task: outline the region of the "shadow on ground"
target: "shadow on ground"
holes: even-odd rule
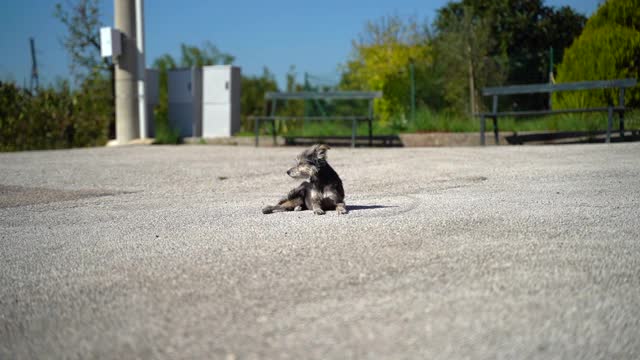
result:
[[[368,210],[372,209],[389,208],[394,208],[399,206],[395,206],[375,205],[347,205],[347,210],[350,211]]]

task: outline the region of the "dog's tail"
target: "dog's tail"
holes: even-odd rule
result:
[[[303,200],[298,198],[296,199],[290,199],[292,200],[285,199],[281,200],[277,205],[273,206],[267,206],[262,209],[262,214],[270,214],[275,212],[292,211],[299,207],[303,204]]]
[[[273,213],[277,206],[267,206],[263,208],[262,211],[263,214],[269,214]]]

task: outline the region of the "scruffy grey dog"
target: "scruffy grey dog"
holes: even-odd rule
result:
[[[316,144],[298,155],[296,159],[296,165],[287,171],[288,175],[294,178],[308,179],[292,190],[274,206],[267,206],[262,209],[263,214],[267,214],[280,211],[298,211],[310,209],[317,215],[324,215],[326,210],[335,210],[339,214],[346,214],[347,210],[344,201],[344,191],[341,179],[332,167],[327,162],[327,151],[330,146]]]

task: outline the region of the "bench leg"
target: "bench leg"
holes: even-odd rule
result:
[[[607,127],[606,138],[605,142],[608,143],[612,142],[611,141],[611,134],[613,119],[613,108],[614,107],[610,106],[608,108],[608,120]]]
[[[275,146],[277,145],[276,130],[276,123],[275,119],[273,120],[272,121],[272,130],[273,142],[273,146]]]
[[[370,119],[368,120],[369,132],[369,147],[372,147],[373,145],[373,141],[372,124],[372,119]]]
[[[259,119],[255,119],[255,125],[254,123],[255,131],[255,147],[258,147],[259,145]]]
[[[351,147],[354,148],[355,148],[356,135],[357,129],[357,121],[354,119],[352,122],[352,132]]]
[[[494,136],[495,144],[498,145],[499,143],[499,135],[498,122],[497,117],[494,117],[493,120],[494,132]]]
[[[484,115],[482,115],[480,121],[480,144],[483,146],[485,146],[485,126],[486,120]]]
[[[621,139],[624,139],[625,132],[624,121],[624,111],[620,111],[619,114],[619,127],[620,135]]]

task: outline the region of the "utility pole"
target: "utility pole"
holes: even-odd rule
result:
[[[145,58],[144,25],[144,0],[135,0],[136,8],[136,20],[137,28],[136,28],[138,61],[137,65],[138,75],[137,81],[138,91],[138,103],[140,138],[145,140],[148,136],[145,92],[146,70]]]
[[[123,145],[134,139],[139,137],[139,116],[137,84],[138,74],[137,62],[136,29],[136,19],[135,2],[130,0],[114,0],[114,20],[115,26],[122,34],[122,51],[121,55],[117,57],[115,69],[115,83],[116,129],[116,139],[118,144]]]
[[[35,45],[35,41],[33,37],[30,38],[30,43],[32,63],[31,75],[30,84],[30,92],[33,93],[35,89],[37,91],[39,87],[38,70],[36,56]]]

